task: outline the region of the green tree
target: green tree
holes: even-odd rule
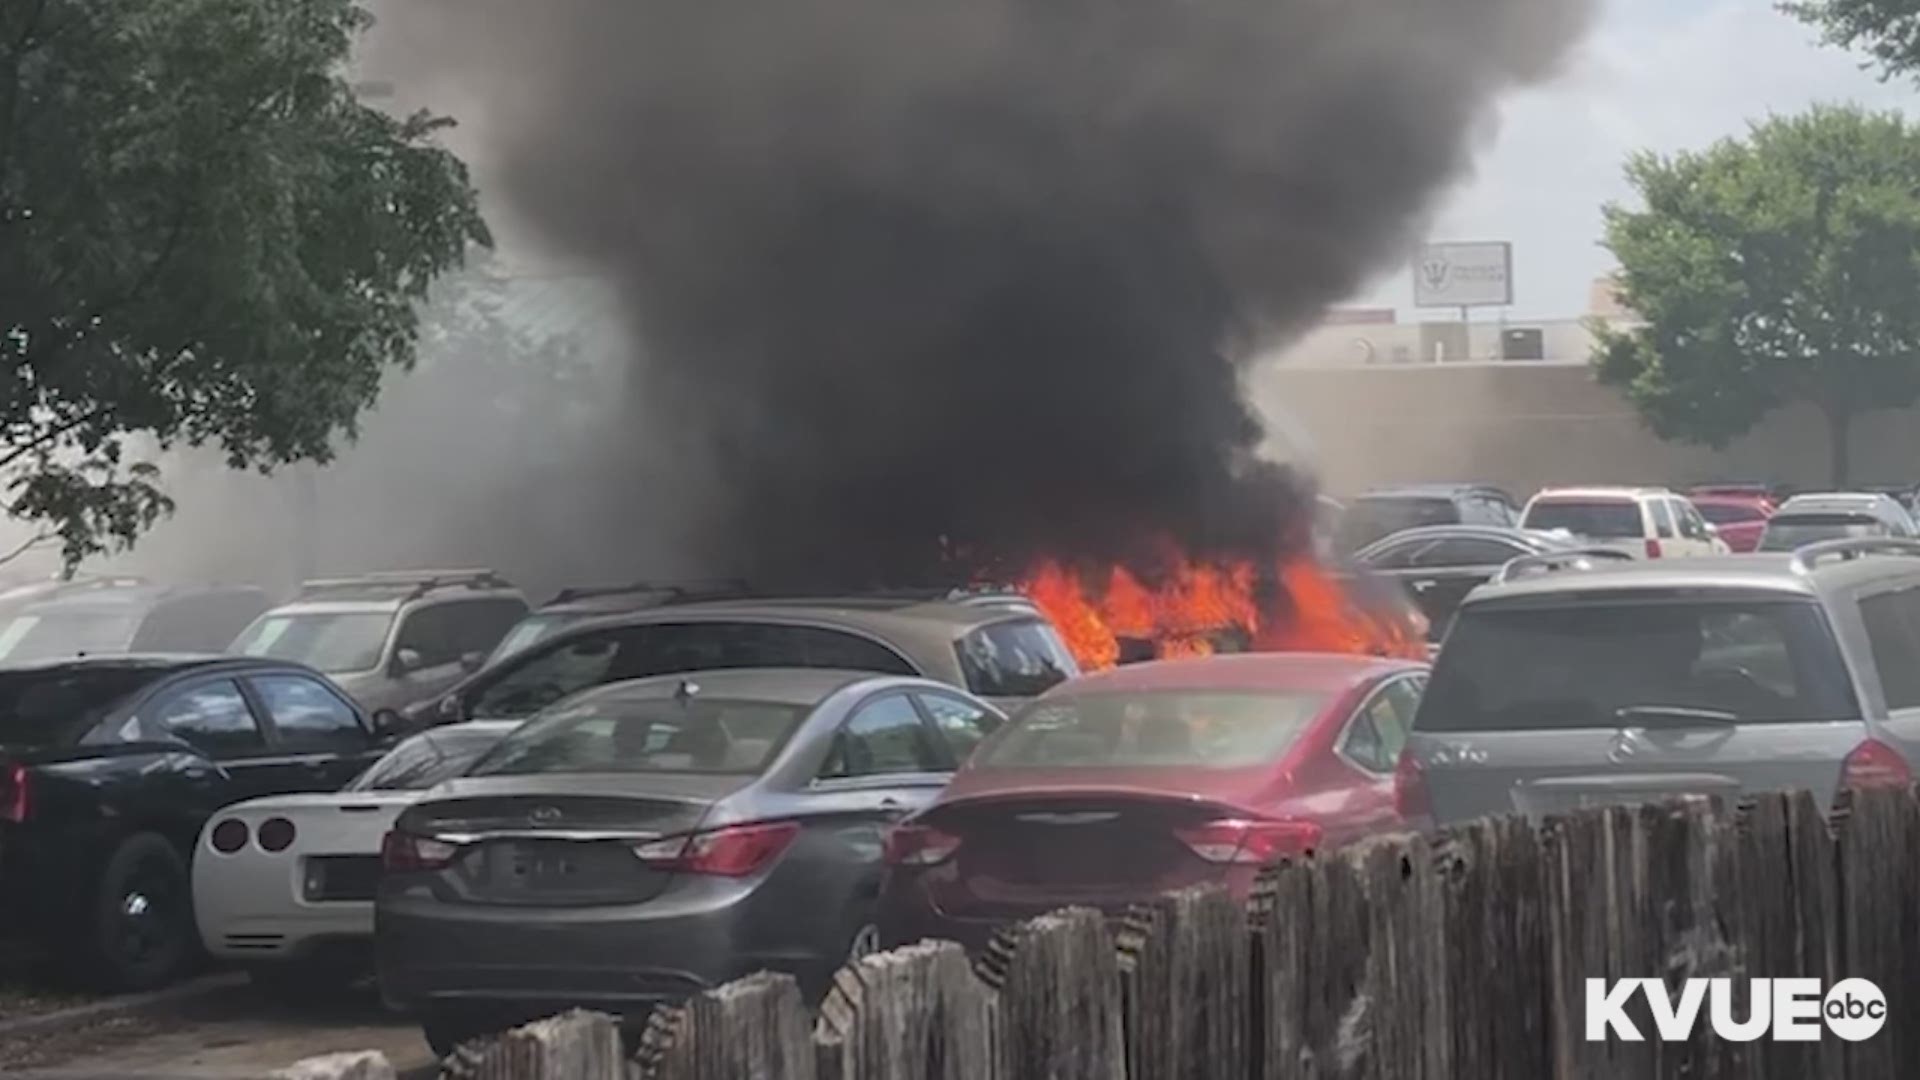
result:
[[[236,469],[329,458],[335,435],[351,436],[390,367],[411,365],[418,331],[415,306],[436,276],[461,263],[470,245],[489,241],[465,167],[434,140],[448,121],[423,113],[396,119],[360,103],[344,75],[351,46],[370,18],[356,0],[0,0],[0,511],[58,535],[67,561],[130,543],[171,506],[152,464],[131,461],[133,444],[217,446]]]
[[[1777,5],[1780,9],[1820,28],[1830,44],[1865,50],[1883,70],[1890,74],[1913,73],[1920,65],[1920,0],[1795,0]]]
[[[1636,210],[1612,204],[1605,209],[1605,243],[1620,261],[1623,298],[1644,323],[1620,329],[1599,328],[1594,362],[1601,382],[1622,388],[1658,435],[1721,447],[1775,409],[1793,402],[1809,402],[1825,417],[1830,437],[1832,482],[1847,482],[1850,426],[1863,412],[1907,406],[1920,394],[1920,131],[1896,114],[1871,114],[1852,107],[1824,107],[1755,124],[1746,140],[1727,139],[1702,152],[1632,157],[1626,171],[1644,206]]]

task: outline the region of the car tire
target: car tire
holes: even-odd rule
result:
[[[96,989],[126,992],[152,989],[168,984],[185,973],[197,953],[187,869],[177,849],[163,837],[149,832],[130,836],[113,851],[99,879],[88,923],[82,930],[86,972]]]
[[[865,957],[881,951],[878,926],[869,922],[861,925],[854,932],[845,955],[844,964],[849,965],[856,963]]]

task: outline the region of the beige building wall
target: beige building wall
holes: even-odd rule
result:
[[[1271,420],[1274,454],[1314,462],[1325,490],[1336,495],[1395,483],[1465,481],[1496,483],[1522,497],[1544,486],[1584,483],[1682,484],[1711,479],[1754,479],[1823,487],[1829,470],[1825,429],[1813,411],[1796,407],[1777,413],[1723,451],[1665,442],[1649,433],[1623,398],[1596,383],[1585,364],[1462,363],[1438,365],[1315,367],[1262,366],[1250,379],[1251,396]],[[1912,409],[1870,414],[1855,424],[1853,481],[1860,484],[1920,483],[1920,413]]]

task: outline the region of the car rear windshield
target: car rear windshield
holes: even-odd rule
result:
[[[0,663],[17,664],[87,655],[124,653],[139,627],[141,611],[130,609],[123,611],[53,610],[19,614],[0,625]]]
[[[586,773],[703,773],[757,775],[768,764],[810,710],[787,703],[699,698],[690,700],[600,701],[562,707],[537,717],[513,731],[467,773],[473,776]]]
[[[1706,520],[1717,525],[1728,524],[1737,524],[1762,520],[1766,516],[1758,506],[1742,504],[1724,503],[1696,503],[1696,507]]]
[[[1807,544],[1834,539],[1887,536],[1891,531],[1884,522],[1869,515],[1838,513],[1834,514],[1798,514],[1775,517],[1768,523],[1759,545],[1761,551],[1789,551]]]
[[[1388,535],[1415,527],[1459,523],[1460,511],[1452,499],[1431,497],[1365,497],[1355,502],[1343,515],[1336,533],[1336,546],[1345,551],[1354,551]]]
[[[968,688],[977,694],[990,697],[1033,697],[1079,673],[1076,662],[1052,626],[1036,619],[992,624],[969,632],[955,647]]]
[[[1523,524],[1524,528],[1540,530],[1563,530],[1576,536],[1598,539],[1629,539],[1642,537],[1644,530],[1640,507],[1637,502],[1626,500],[1567,500],[1555,499],[1535,502],[1527,511]]]
[[[1093,693],[1055,697],[1036,702],[1015,716],[974,758],[975,767],[1182,767],[1239,768],[1275,760],[1326,706],[1325,695],[1302,692],[1233,692],[1186,690],[1125,693]]]
[[[347,786],[347,791],[389,791],[422,790],[461,775],[502,739],[505,730],[465,730],[444,729],[418,734],[402,742]]]
[[[231,651],[244,655],[304,663],[328,674],[343,674],[370,670],[378,666],[393,619],[392,611],[335,612],[273,613],[263,616],[240,634]]]
[[[0,744],[19,746],[65,746],[97,724],[107,714],[157,677],[156,671],[129,668],[69,669],[0,672]]]
[[[1624,599],[1540,608],[1470,606],[1455,620],[1416,718],[1416,731],[1447,732],[1647,726],[1682,714],[1657,710],[1697,710],[1744,722],[1833,721],[1858,716],[1842,660],[1824,615],[1812,601],[1678,598]]]

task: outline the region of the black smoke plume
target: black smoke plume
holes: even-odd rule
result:
[[[1547,75],[1587,21],[1588,0],[477,0],[401,0],[380,5],[373,51],[405,56],[404,75],[457,96],[486,138],[493,197],[546,244],[595,267],[617,285],[644,346],[629,423],[604,442],[601,476],[676,448],[711,501],[710,568],[776,583],[926,578],[952,550],[974,563],[1050,555],[1140,561],[1162,536],[1202,553],[1270,555],[1294,539],[1306,485],[1255,456],[1261,426],[1240,392],[1241,366],[1257,347],[1284,338],[1408,251],[1436,194],[1467,168],[1470,147],[1501,91]],[[635,498],[627,525],[673,509]]]

